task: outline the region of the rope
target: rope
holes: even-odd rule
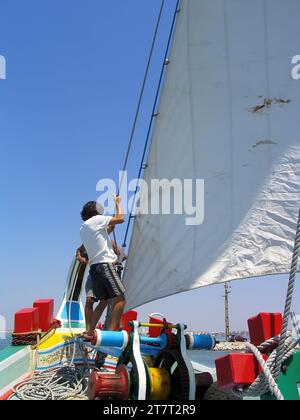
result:
[[[275,380],[277,380],[280,374],[281,370],[282,360],[284,356],[285,348],[285,342],[287,337],[288,331],[288,327],[291,311],[294,291],[295,287],[298,265],[299,256],[300,250],[300,209],[298,218],[296,235],[291,269],[286,300],[283,322],[283,325],[281,337],[278,348],[277,357],[276,357],[274,373]]]
[[[61,324],[59,320],[54,320],[50,328],[47,332],[42,332],[41,330],[29,332],[19,333],[12,332],[14,333],[11,334],[12,340],[11,346],[25,346],[29,345],[33,346],[38,345],[41,341],[47,337],[58,328],[60,328]]]
[[[156,109],[158,102],[159,98],[166,67],[168,64],[168,60],[167,60],[174,31],[176,20],[179,10],[180,0],[177,0],[176,6],[169,36],[163,63],[159,80],[153,107],[145,143],[142,156],[141,162],[137,179],[140,180],[142,175],[142,172],[144,168],[144,164],[145,158],[147,152],[154,119],[156,116]],[[138,190],[138,184],[134,194],[134,199],[132,204],[132,208],[130,214],[126,230],[123,244],[123,248],[126,248],[126,244],[133,215],[133,210],[135,202],[135,198],[137,194]]]
[[[42,373],[35,373],[31,379],[20,384],[13,389],[13,396],[20,400],[66,400],[77,399],[84,400],[88,399],[87,396],[88,379],[90,372],[90,368],[82,345],[79,343],[79,347],[82,353],[84,362],[84,367],[75,366],[74,362],[76,353],[76,347],[78,343],[77,339],[75,339],[72,352],[72,357],[70,363],[64,363],[61,367],[54,369],[50,369]],[[71,293],[69,305],[68,318],[69,329],[72,338],[75,337],[72,327],[71,311],[76,284],[74,283]],[[25,344],[37,344],[28,342]],[[19,338],[23,339],[23,335]]]
[[[76,367],[64,366],[54,371],[50,370],[43,373],[35,374],[32,379],[19,385],[13,390],[14,396],[20,400],[66,400],[78,397],[82,400],[87,391],[87,370]]]
[[[117,194],[119,195],[124,181],[124,174],[127,168],[129,157],[132,147],[134,137],[142,103],[147,82],[150,68],[155,47],[161,20],[165,4],[165,0],[162,0],[154,34],[151,46],[148,60],[140,94],[131,133],[124,163],[122,176]],[[179,5],[180,0],[178,0],[176,6],[176,11],[174,15],[165,55],[163,67],[161,72],[154,104],[152,111],[150,124],[143,153],[142,162],[143,163],[146,153],[150,136],[154,115],[158,100],[163,78],[166,61],[169,50]],[[122,248],[126,248],[126,243],[129,231],[132,214],[133,206],[132,206]],[[118,242],[115,230],[113,230],[113,238],[117,248],[118,248]],[[108,309],[105,325],[109,323],[111,309]],[[141,164],[138,179],[138,181],[141,177],[143,164]],[[138,190],[137,188],[134,195],[135,198]],[[135,200],[133,200],[133,205]]]
[[[74,361],[78,342],[76,339],[74,342],[72,358],[70,362],[62,365],[61,367],[54,369],[50,369],[42,373],[35,373],[31,379],[16,386],[13,390],[13,397],[22,400],[87,400],[88,380],[90,372],[90,367],[87,361],[83,346],[79,343],[79,347],[82,353],[84,361],[84,367],[75,366]]]
[[[68,325],[71,336],[73,339],[75,336],[75,335],[73,331],[72,324],[72,310],[73,300],[75,292],[76,286],[76,282],[74,282],[71,293],[70,298],[71,298],[69,302],[68,315]]]
[[[266,394],[270,392],[280,401],[284,400],[283,396],[275,380],[274,373],[275,364],[278,352],[278,347],[272,352],[267,361],[264,360],[262,353],[267,353],[271,349],[278,345],[281,337],[276,337],[269,340],[257,347],[249,343],[246,343],[247,352],[253,354],[262,368],[262,372],[251,386],[245,390],[238,390],[233,392],[240,397],[257,397]],[[300,341],[298,339],[295,343],[290,335],[289,335],[284,343],[284,350],[282,358],[282,364],[292,356]]]
[[[161,20],[165,4],[165,0],[162,0],[156,25],[148,59],[145,72],[139,97],[136,111],[130,136],[124,162],[122,176],[119,187],[117,196],[119,195],[124,181],[124,174],[127,168],[129,158],[132,147],[137,125],[138,120],[144,95],[145,89],[147,82],[150,68],[158,34]],[[117,247],[118,247],[118,243],[115,231],[113,231],[113,237]]]
[[[294,248],[286,300],[283,320],[283,324],[281,336],[273,338],[269,340],[257,347],[249,343],[246,343],[247,351],[253,354],[259,363],[263,371],[252,385],[246,391],[238,391],[238,395],[255,397],[263,395],[269,392],[277,398],[275,399],[282,401],[284,398],[278,386],[277,381],[282,370],[282,366],[293,354],[300,341],[300,337],[294,342],[288,330],[289,321],[291,317],[298,334],[299,326],[291,310],[298,268],[298,263],[300,251],[300,210],[299,213]],[[277,347],[271,354],[266,362],[263,357],[262,353],[269,353],[275,346]]]
[[[120,190],[123,184],[124,178],[124,173],[126,170],[131,149],[136,129],[138,119],[144,94],[150,68],[155,47],[161,20],[165,4],[165,0],[162,0],[158,17],[151,46],[144,77],[140,94],[133,124],[129,141],[129,143],[126,154],[123,169],[123,175],[120,183],[119,190]]]
[[[256,395],[263,395],[264,392],[260,390],[263,383],[264,386],[266,381],[267,381],[268,388],[271,392],[275,396],[277,400],[284,400],[283,395],[282,395],[276,382],[268,365],[265,361],[262,354],[255,346],[249,343],[246,343],[247,351],[253,353],[255,357],[259,363],[263,371],[264,376],[259,382],[256,386],[248,390],[247,395],[251,395],[252,392]]]
[[[15,335],[14,333],[12,336],[12,340],[11,345],[15,347],[20,346],[28,346],[28,345],[32,346],[36,345],[41,337],[41,332],[37,333],[28,333]]]

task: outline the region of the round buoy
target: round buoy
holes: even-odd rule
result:
[[[129,374],[127,369],[125,365],[121,365],[117,367],[115,374],[108,374],[95,371],[90,375],[88,391],[88,395],[90,400],[96,400],[94,399],[105,400],[128,400],[129,398],[130,383]]]

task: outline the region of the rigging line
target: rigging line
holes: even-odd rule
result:
[[[129,141],[124,163],[122,175],[119,186],[117,195],[119,195],[124,181],[124,174],[126,170],[135,134],[137,124],[144,95],[145,89],[147,82],[150,68],[155,47],[160,25],[166,0],[162,0],[156,25],[152,42],[148,59],[145,73],[140,94],[132,128]],[[117,248],[117,239],[115,231],[113,231],[113,238]]]
[[[177,0],[177,2],[173,19],[169,36],[165,54],[162,68],[159,80],[156,94],[153,108],[147,134],[142,156],[138,177],[137,179],[140,180],[142,175],[142,172],[144,168],[144,163],[147,151],[152,130],[153,122],[156,115],[156,109],[159,98],[166,67],[167,65],[167,60],[172,40],[177,17],[181,0]],[[126,244],[132,219],[135,202],[135,198],[137,194],[139,186],[137,185],[134,195],[131,211],[128,222],[124,239],[123,248],[126,248]]]
[[[129,142],[126,154],[123,170],[122,178],[119,187],[119,193],[122,187],[124,179],[124,173],[127,167],[128,162],[133,142],[137,124],[144,95],[146,85],[148,78],[150,68],[155,47],[159,29],[162,16],[166,0],[162,0],[154,34],[150,51],[143,81],[141,91],[139,98],[136,112],[133,124]]]

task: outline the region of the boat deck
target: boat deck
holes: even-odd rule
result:
[[[9,358],[13,356],[17,353],[21,351],[27,347],[25,346],[18,347],[12,346],[10,346],[0,351],[0,363]]]

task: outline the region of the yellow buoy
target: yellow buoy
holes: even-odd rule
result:
[[[148,368],[151,382],[151,389],[150,400],[164,401],[168,399],[171,393],[171,378],[169,373],[166,369],[156,368]]]

